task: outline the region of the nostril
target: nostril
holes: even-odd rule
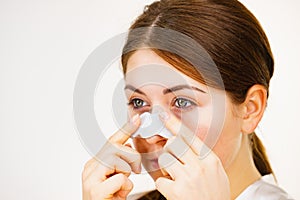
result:
[[[167,139],[159,135],[153,135],[153,136],[146,138],[145,138],[147,142],[148,143],[150,144],[163,143],[163,142],[166,143]]]

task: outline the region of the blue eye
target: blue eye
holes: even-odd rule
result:
[[[138,109],[148,105],[146,102],[138,98],[135,98],[131,100],[128,104],[128,105],[132,105],[134,109]]]
[[[184,109],[188,108],[192,106],[196,105],[194,102],[184,98],[176,98],[174,102],[174,104],[177,108]]]

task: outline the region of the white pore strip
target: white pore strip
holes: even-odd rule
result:
[[[141,120],[141,124],[137,131],[130,137],[135,137],[139,136],[143,138],[146,138],[151,137],[155,135],[159,135],[165,138],[169,138],[173,136],[171,132],[166,129],[164,125],[159,116],[159,113],[154,113],[152,114],[148,112],[145,112],[140,116]]]

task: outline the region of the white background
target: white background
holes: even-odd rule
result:
[[[52,0],[0,0],[0,141],[0,199],[12,200],[23,199],[37,200],[70,199],[77,200],[81,199],[81,172],[84,164],[90,156],[81,143],[74,125],[72,106],[74,84],[81,66],[90,53],[104,41],[119,33],[126,31],[133,19],[143,10],[143,6],[152,1],[140,0],[116,0],[106,1],[62,0],[58,1]],[[271,83],[269,104],[260,127],[263,139],[280,185],[285,189],[296,199],[300,199],[300,195],[298,182],[300,177],[300,163],[299,158],[300,150],[298,124],[300,105],[299,79],[300,34],[299,15],[300,3],[296,0],[243,0],[242,2],[254,13],[261,23],[269,38],[275,58],[275,74]],[[113,89],[108,87],[107,93]]]

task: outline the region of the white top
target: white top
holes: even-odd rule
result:
[[[237,200],[247,200],[251,199],[260,200],[292,200],[292,198],[282,189],[276,185],[268,182],[261,178],[246,188],[236,199]]]
[[[246,188],[235,200],[293,200],[284,190],[279,187],[274,183],[271,183],[269,175],[266,175],[261,178]],[[145,192],[143,192],[135,194],[129,195],[127,199],[128,200],[135,200],[148,193],[149,191]]]

